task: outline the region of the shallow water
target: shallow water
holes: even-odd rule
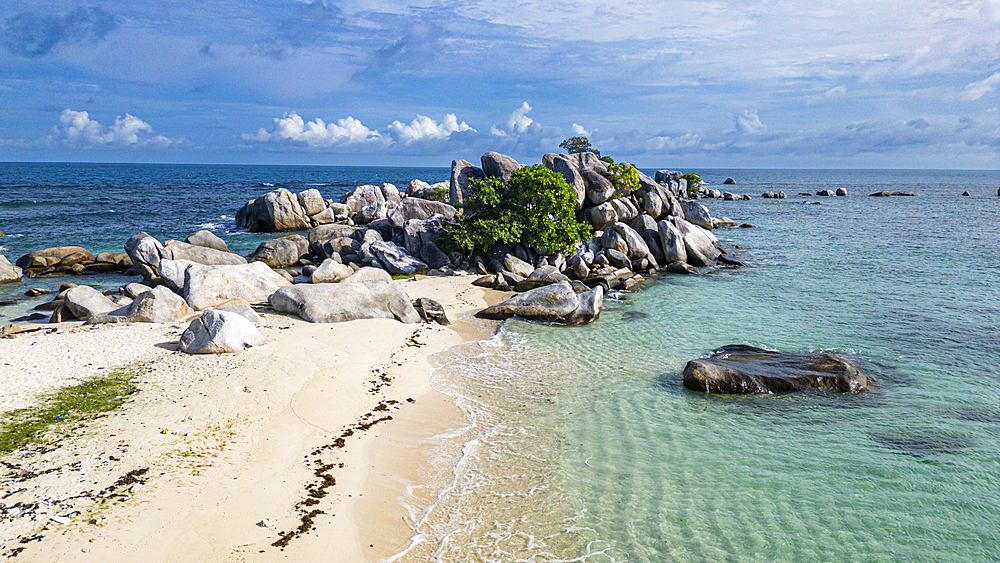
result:
[[[752,264],[748,269],[699,277],[667,277],[645,291],[607,302],[600,321],[584,327],[558,327],[513,320],[495,338],[452,353],[431,381],[469,410],[477,428],[454,481],[421,522],[417,544],[400,561],[996,561],[1000,554],[1000,282],[999,198],[985,196],[1000,180],[997,174],[926,172],[757,172],[719,171],[740,181],[742,190],[783,189],[789,193],[847,186],[851,197],[705,203],[713,214],[751,222],[759,228],[720,231],[718,237]],[[879,383],[872,392],[857,396],[832,396],[821,393],[750,397],[709,396],[684,390],[680,375],[686,361],[733,342],[791,351],[829,350],[852,357]],[[917,191],[917,198],[869,198],[866,194],[883,189]],[[966,188],[980,197],[957,197]]]

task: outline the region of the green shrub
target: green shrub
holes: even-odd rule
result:
[[[427,190],[422,193],[424,199],[446,203],[448,203],[450,199],[450,190],[447,188],[436,188]]]
[[[626,166],[621,164],[612,164],[608,166],[608,177],[616,189],[613,197],[617,198],[629,195],[640,187],[638,172],[636,168],[630,165]]]
[[[687,173],[682,176],[682,179],[685,179],[689,185],[693,183],[697,183],[701,184],[703,181],[699,174],[691,173]]]
[[[506,186],[499,178],[470,179],[470,183],[478,191],[462,205],[463,215],[447,228],[456,246],[470,253],[482,252],[495,243],[506,244],[520,242],[542,251],[553,252],[571,247],[577,242],[591,235],[590,225],[576,221],[575,214],[576,193],[561,175],[540,165],[518,169],[513,172]]]

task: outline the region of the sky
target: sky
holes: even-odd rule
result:
[[[446,166],[459,157],[474,162],[491,149],[531,164],[572,136],[585,136],[604,154],[647,168],[1000,168],[1000,0],[763,0],[561,1],[441,0],[394,2],[383,0],[2,0],[0,14],[0,161],[44,161]]]

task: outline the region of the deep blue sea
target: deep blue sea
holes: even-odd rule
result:
[[[459,346],[442,354],[430,379],[436,388],[455,397],[474,423],[461,435],[459,466],[440,483],[412,483],[442,492],[432,506],[412,506],[417,523],[413,545],[394,559],[405,561],[767,562],[862,561],[994,562],[1000,560],[1000,196],[1000,171],[686,170],[699,173],[711,185],[733,176],[732,191],[754,195],[753,201],[703,201],[712,213],[757,226],[715,232],[723,244],[751,264],[747,268],[692,277],[666,276],[642,292],[613,295],[598,322],[576,328],[508,320],[493,339]],[[237,250],[248,251],[267,236],[238,232],[231,219],[242,203],[279,185],[295,191],[314,186],[331,199],[362,183],[446,180],[448,169],[0,164],[0,229],[12,236],[0,239],[10,261],[32,249],[69,244],[116,252],[130,235],[142,229],[160,238],[183,238],[198,228],[212,229]],[[742,397],[708,396],[683,389],[680,373],[688,360],[737,342],[786,351],[833,351],[854,358],[878,382],[873,392],[847,397],[812,394]],[[849,197],[800,197],[796,193],[846,187]],[[55,278],[0,288],[0,299]],[[870,198],[869,192],[916,191],[917,197]],[[785,190],[788,200],[760,199],[765,190]]]

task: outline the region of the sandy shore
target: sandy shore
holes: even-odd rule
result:
[[[22,561],[185,561],[375,561],[403,550],[410,535],[409,515],[399,501],[406,483],[418,479],[430,461],[414,444],[443,435],[466,423],[463,415],[448,398],[434,392],[426,381],[435,353],[462,342],[490,336],[493,326],[471,316],[477,310],[496,301],[500,294],[471,286],[471,276],[402,281],[410,298],[429,297],[442,303],[454,325],[407,325],[386,319],[334,324],[312,324],[280,315],[264,315],[260,327],[269,342],[239,355],[191,356],[176,352],[176,341],[185,324],[45,330],[0,342],[0,375],[16,383],[0,395],[2,408],[27,404],[33,391],[48,389],[133,361],[143,361],[140,390],[127,406],[53,443],[5,456],[0,493],[0,555]]]

